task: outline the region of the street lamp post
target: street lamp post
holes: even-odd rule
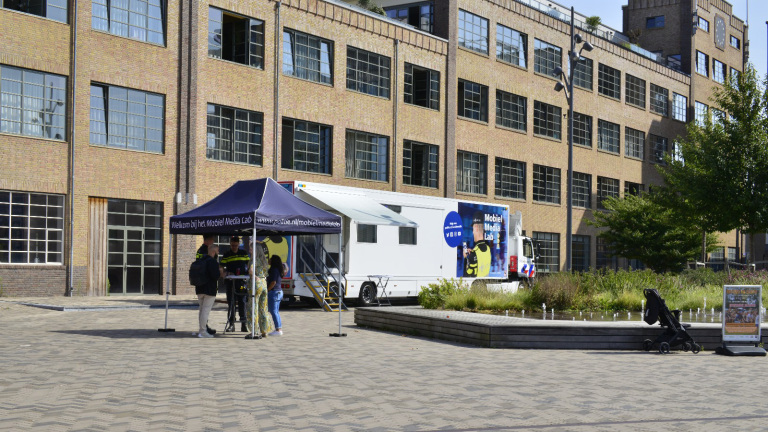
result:
[[[554,72],[562,79],[554,87],[555,91],[560,91],[565,90],[565,96],[569,107],[568,118],[568,160],[567,183],[567,215],[566,238],[566,261],[565,270],[569,272],[572,270],[572,213],[573,161],[573,107],[574,103],[573,96],[573,77],[576,64],[581,56],[582,51],[592,51],[594,47],[588,42],[583,39],[581,35],[574,34],[574,8],[571,6],[570,41],[570,49],[568,53],[569,70],[567,77],[561,67],[557,67]],[[577,54],[575,50],[576,44],[583,44]]]

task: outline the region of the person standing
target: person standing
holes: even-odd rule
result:
[[[214,244],[215,236],[212,234],[203,234],[203,243],[197,251],[196,255],[196,259],[201,259],[208,255],[208,248]]]
[[[270,336],[280,336],[283,335],[279,311],[280,304],[283,298],[283,294],[281,282],[284,270],[281,259],[279,255],[272,255],[270,262],[270,266],[267,277],[268,291],[268,307],[276,328],[273,332],[269,333]]]
[[[194,287],[198,297],[199,305],[199,330],[197,336],[200,338],[209,338],[214,337],[207,324],[209,315],[214,303],[216,296],[218,287],[217,282],[221,275],[220,267],[216,259],[218,251],[218,245],[212,244],[207,246],[207,255],[200,259],[204,260],[206,273],[208,280],[206,284]]]
[[[237,279],[226,279],[226,293],[228,309],[228,322],[226,332],[234,332],[235,325],[236,308],[241,322],[241,331],[246,331],[245,321],[246,317],[245,313],[244,290],[245,281]],[[225,269],[225,276],[235,276],[246,275],[248,270],[248,263],[250,259],[247,252],[239,248],[240,240],[238,236],[232,236],[230,239],[230,250],[223,254],[221,262]]]
[[[246,329],[250,333],[244,337],[247,339],[261,339],[274,329],[274,325],[271,317],[267,309],[267,287],[266,276],[268,268],[268,263],[262,248],[259,244],[251,248],[254,252],[249,271],[250,278],[255,278],[255,295],[256,317],[254,315],[251,302],[249,301],[246,307]],[[249,281],[250,288],[251,281]],[[256,327],[254,332],[254,326]]]

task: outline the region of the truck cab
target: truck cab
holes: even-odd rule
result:
[[[509,216],[511,228],[508,240],[509,250],[509,280],[523,282],[530,286],[534,285],[533,284],[536,273],[536,268],[535,264],[537,256],[535,247],[531,238],[522,235],[522,216],[520,210]]]

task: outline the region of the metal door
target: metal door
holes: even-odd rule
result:
[[[144,291],[143,280],[144,229],[140,228],[109,226],[108,231],[108,270],[109,294],[140,294]]]

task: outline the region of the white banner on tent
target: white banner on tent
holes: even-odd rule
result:
[[[723,342],[750,342],[759,343],[761,339],[761,285],[724,285],[724,291],[723,304],[722,337]]]

